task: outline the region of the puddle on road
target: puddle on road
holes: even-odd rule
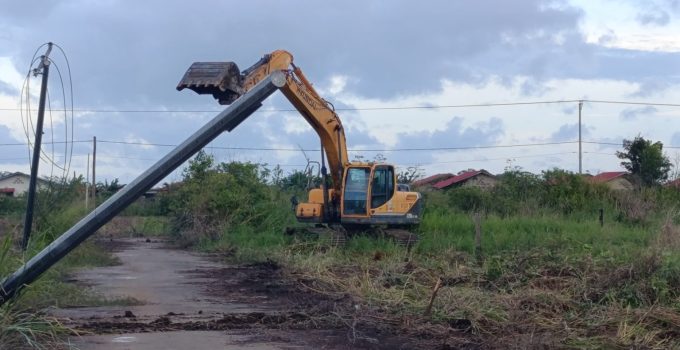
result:
[[[115,278],[118,278],[116,279],[130,280],[134,280],[138,278],[139,277],[133,276],[120,276]]]
[[[118,336],[120,337],[115,337],[110,341],[113,343],[131,343],[136,341],[137,339],[136,337],[132,336]]]

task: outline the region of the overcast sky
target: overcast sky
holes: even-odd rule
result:
[[[0,171],[29,171],[27,147],[1,145],[27,142],[19,108],[21,92],[34,52],[43,42],[52,41],[62,46],[70,62],[75,112],[74,123],[65,124],[63,113],[53,112],[46,125],[45,141],[64,141],[73,126],[73,139],[162,144],[178,144],[215,113],[181,112],[188,110],[220,110],[212,98],[174,88],[192,61],[234,61],[243,69],[274,49],[287,49],[324,97],[338,107],[360,109],[340,112],[351,150],[376,149],[387,151],[351,151],[350,155],[372,159],[378,152],[399,166],[419,165],[428,174],[483,168],[496,173],[511,165],[535,172],[555,167],[578,171],[578,106],[576,102],[487,107],[379,109],[375,107],[423,107],[581,99],[673,103],[680,103],[680,0],[464,1],[189,1],[18,1],[0,0]],[[291,107],[278,93],[258,112],[232,132],[219,137],[208,150],[220,161],[237,160],[281,164],[286,171],[305,167],[305,156],[299,151],[245,151],[222,149],[228,147],[280,148],[318,148],[318,138],[296,113],[275,111]],[[587,103],[583,105],[583,140],[618,144],[639,134],[670,146],[680,146],[680,107]],[[164,146],[128,145],[100,142],[97,148],[97,179],[130,181],[170,149]],[[592,173],[619,169],[615,145],[585,143],[583,169]],[[76,143],[70,169],[84,175],[90,143]],[[63,92],[57,69],[51,69],[50,100],[52,109],[63,108]],[[564,144],[435,151],[388,151],[397,148],[440,148],[557,143]],[[67,64],[60,50],[50,54],[66,83],[66,98],[70,101]],[[53,149],[46,144],[45,151],[59,166],[66,162],[62,143]],[[36,108],[40,76],[29,81],[32,108]],[[42,175],[61,172],[43,161]],[[680,149],[666,148],[672,159]]]

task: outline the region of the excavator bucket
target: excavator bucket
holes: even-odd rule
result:
[[[237,65],[233,62],[194,62],[185,74],[177,86],[177,90],[180,91],[187,88],[199,94],[211,94],[222,105],[229,105],[241,96],[244,92],[241,85],[242,81],[242,75]]]

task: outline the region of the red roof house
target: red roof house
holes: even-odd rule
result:
[[[434,184],[433,187],[439,189],[443,189],[451,187],[467,186],[471,186],[485,188],[489,188],[495,186],[498,181],[495,176],[482,169],[480,170],[469,170],[461,172],[455,176],[442,180]]]
[[[680,189],[680,178],[673,180],[666,183],[664,186],[667,187],[673,188]]]
[[[419,187],[423,186],[430,185],[430,186],[438,182],[443,180],[454,176],[453,174],[449,173],[439,173],[441,174],[437,174],[430,176],[424,178],[413,182],[411,185],[414,187]]]
[[[614,172],[603,172],[596,175],[590,178],[589,177],[589,181],[596,183],[601,183],[605,184],[614,190],[633,190],[635,187],[635,182],[630,173],[623,171],[616,171]]]

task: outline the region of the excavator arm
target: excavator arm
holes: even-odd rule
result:
[[[327,159],[334,189],[339,193],[342,185],[343,168],[349,163],[344,128],[332,105],[321,97],[307,79],[300,68],[293,63],[293,56],[288,52],[280,49],[266,55],[259,61],[241,73],[233,62],[197,62],[192,65],[178,86],[178,90],[188,88],[200,94],[212,94],[222,104],[230,104],[269,76],[272,72],[281,71],[285,74],[286,81],[279,88],[285,96],[300,113],[319,136]]]

